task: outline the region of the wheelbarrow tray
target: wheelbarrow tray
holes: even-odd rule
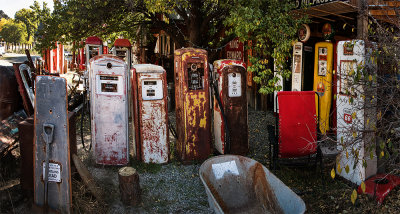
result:
[[[237,155],[223,155],[207,159],[201,166],[199,172],[201,181],[205,187],[210,207],[217,213],[304,213],[306,209],[304,201],[265,167],[255,160],[245,157]]]

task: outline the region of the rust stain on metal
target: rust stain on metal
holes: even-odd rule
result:
[[[245,65],[243,62],[236,60],[219,60],[214,63],[214,72],[218,74],[218,88],[224,112],[226,116],[229,129],[230,139],[230,153],[235,154],[243,155],[247,154],[249,149],[248,138],[248,113],[246,91],[246,72]],[[214,100],[214,133],[216,137],[216,148],[220,153],[225,154],[226,147],[225,142],[225,128],[221,110],[216,100]],[[236,82],[236,90],[240,90],[237,95],[229,95],[229,75],[235,77],[240,75],[240,82]]]
[[[135,65],[133,70],[132,81],[133,92],[132,93],[134,105],[133,106],[135,129],[137,158],[146,163],[167,163],[169,160],[169,146],[168,123],[167,90],[166,71],[160,66],[148,64],[142,64],[140,65]]]
[[[101,55],[90,59],[90,65],[91,97],[91,107],[92,129],[92,141],[94,148],[94,153],[97,164],[110,165],[123,165],[127,164],[129,160],[128,147],[128,122],[127,75],[127,66],[125,62],[118,57],[110,55]],[[109,64],[113,65],[110,67],[106,66]]]
[[[253,183],[252,183],[255,194],[256,199],[259,204],[260,204],[264,211],[266,211],[279,214],[279,213],[283,213],[275,194],[272,188],[266,178],[265,172],[262,165],[260,163],[256,163],[255,165],[250,168],[250,172],[254,172],[253,179]]]
[[[186,49],[180,49],[175,51],[175,62],[174,66],[175,74],[175,91],[176,109],[177,131],[177,149],[180,159],[185,162],[193,160],[203,160],[207,158],[211,152],[210,142],[211,140],[211,125],[209,101],[209,93],[208,66],[207,51],[199,49],[188,48]]]

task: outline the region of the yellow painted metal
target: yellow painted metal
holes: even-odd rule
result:
[[[333,54],[333,44],[330,42],[319,42],[315,44],[314,76],[313,90],[319,93],[320,96],[319,103],[316,97],[316,105],[320,105],[319,106],[319,114],[320,112],[319,121],[319,127],[322,134],[325,134],[329,129],[329,117],[332,99],[332,88]]]

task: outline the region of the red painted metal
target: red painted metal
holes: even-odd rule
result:
[[[92,37],[88,37],[85,41],[86,46],[87,44],[98,45],[102,45],[103,43],[101,39],[96,36],[90,36]]]
[[[133,69],[132,86],[134,107],[133,108],[134,115],[137,157],[139,159],[146,163],[167,163],[169,160],[169,146],[168,123],[167,90],[166,71],[160,66],[148,64],[141,64],[139,65],[135,65]]]
[[[277,97],[279,109],[279,157],[284,158],[300,157],[316,153],[317,149],[317,130],[315,96],[315,92],[311,91],[283,91],[278,93]]]
[[[385,198],[390,192],[392,190],[397,186],[400,185],[400,177],[390,174],[379,174],[370,178],[364,182],[365,184],[365,192],[363,193],[370,195],[370,196],[375,197],[376,201],[380,204],[382,204]],[[357,191],[361,195],[363,192],[360,184]]]
[[[242,61],[236,60],[219,60],[214,62],[214,69],[215,77],[218,82],[218,91],[222,104],[224,113],[225,113],[228,125],[230,138],[230,149],[229,153],[233,154],[246,155],[249,149],[248,136],[248,126],[247,121],[248,113],[247,109],[246,78],[246,72],[245,65]],[[225,122],[224,122],[221,110],[216,99],[214,99],[214,125],[215,147],[221,154],[225,154],[227,150],[225,143]],[[236,82],[230,89],[229,84],[229,78]],[[237,92],[232,92],[234,86]],[[241,79],[237,82],[237,77]]]
[[[79,48],[78,54],[78,58],[79,70],[85,70],[86,68],[86,60],[85,60],[86,58],[84,52],[84,48]]]
[[[225,48],[225,55],[227,59],[238,60],[244,61],[244,46],[243,42],[240,42],[239,38],[236,38],[234,39],[228,43],[228,44]]]
[[[113,46],[118,47],[132,47],[132,46],[129,40],[127,39],[116,39]]]
[[[209,83],[209,69],[207,52],[201,49],[187,48],[175,50],[174,64],[175,76],[175,88],[177,135],[177,152],[180,159],[184,162],[188,162],[194,160],[204,160],[211,154],[211,125]]]

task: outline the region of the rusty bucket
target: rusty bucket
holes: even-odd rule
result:
[[[241,156],[235,155],[222,155],[206,160],[201,166],[199,172],[201,181],[205,187],[210,207],[217,213],[305,213],[305,202],[265,167],[255,160]]]

